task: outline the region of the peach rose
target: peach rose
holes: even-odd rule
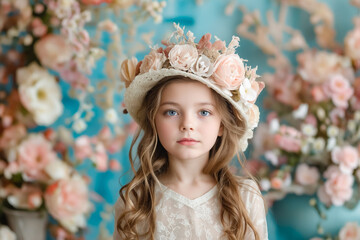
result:
[[[339,169],[344,173],[351,174],[355,168],[356,169],[359,165],[359,155],[357,149],[351,146],[347,146],[340,148],[341,147],[336,147],[331,151],[332,160],[334,163],[339,164]]]
[[[339,240],[356,240],[360,239],[360,226],[355,222],[349,222],[340,230],[339,235]]]
[[[34,47],[35,53],[39,59],[42,65],[50,68],[56,70],[62,65],[70,60],[73,54],[70,46],[62,36],[53,34],[48,34],[35,43]]]
[[[24,125],[18,124],[17,125],[13,125],[9,127],[4,130],[0,139],[0,148],[5,149],[16,145],[22,138],[26,136],[26,129]]]
[[[20,144],[17,151],[18,156],[17,161],[22,169],[23,169],[25,174],[29,177],[35,179],[43,179],[44,175],[43,171],[47,164],[51,162],[56,160],[56,153],[53,151],[52,146],[42,135],[38,134],[32,134]]]
[[[320,175],[318,169],[315,167],[311,167],[305,164],[300,164],[296,169],[295,177],[296,181],[302,185],[312,185],[317,183],[320,177]]]
[[[352,197],[353,191],[352,186],[354,181],[354,177],[352,175],[346,174],[340,171],[337,167],[334,166],[330,166],[326,171],[323,176],[327,179],[324,185],[324,189],[326,193],[329,197],[331,201],[332,204],[336,206],[341,206]]]
[[[360,42],[360,28],[358,27],[351,31],[346,35],[346,36],[344,40],[345,52],[346,56],[348,56],[352,59],[356,60],[360,59],[360,48],[359,50]]]
[[[252,129],[256,127],[257,127],[259,120],[260,113],[259,110],[258,106],[254,104],[253,103],[249,109],[249,116],[248,114],[249,119],[248,120],[249,128]]]
[[[70,231],[75,233],[79,227],[85,227],[85,221],[84,214],[88,213],[90,209],[91,205],[88,199],[88,188],[86,183],[82,177],[78,175],[75,175],[71,177],[72,178],[59,180],[47,187],[45,195],[45,201],[47,208],[52,216],[56,219]]]
[[[121,65],[120,78],[125,84],[126,89],[127,88],[136,76],[136,67],[138,63],[138,60],[134,57],[130,58],[132,59],[127,59],[123,61]]]
[[[237,54],[231,54],[227,55],[223,55],[218,58],[215,63],[215,69],[212,77],[216,83],[220,86],[225,88],[229,90],[235,90],[239,88],[245,78],[245,68],[243,62]]]
[[[196,61],[198,58],[198,54],[197,49],[193,46],[188,44],[184,44],[182,45],[175,45],[170,51],[168,56],[170,63],[175,69],[184,70],[184,71],[189,70]]]
[[[162,53],[157,52],[156,50],[152,50],[149,54],[145,56],[140,67],[140,74],[142,74],[147,72],[151,70],[157,70],[161,69],[166,59],[165,55]]]

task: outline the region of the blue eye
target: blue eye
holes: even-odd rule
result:
[[[174,110],[168,110],[164,113],[169,116],[175,116],[179,114]]]
[[[203,116],[209,116],[210,114],[210,112],[205,110],[201,110],[203,111],[200,111],[200,115]]]

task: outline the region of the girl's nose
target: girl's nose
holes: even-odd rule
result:
[[[188,114],[184,114],[180,125],[180,130],[183,131],[190,131],[188,130],[193,131],[194,129],[194,122],[190,115]]]

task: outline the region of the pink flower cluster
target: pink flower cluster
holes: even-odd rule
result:
[[[210,42],[211,34],[205,34],[197,44],[194,41],[193,33],[189,31],[186,36],[181,28],[175,24],[177,30],[168,41],[163,41],[165,48],[152,49],[150,53],[139,62],[134,58],[123,61],[121,68],[120,77],[127,88],[137,75],[166,68],[170,68],[194,74],[216,84],[231,96],[236,102],[241,101],[251,109],[249,114],[250,122],[257,126],[258,118],[258,108],[253,104],[264,87],[264,83],[255,81],[258,76],[256,74],[256,68],[252,69],[244,65],[244,61],[235,53],[235,49],[239,44],[239,38],[234,37],[226,49],[224,42],[218,40],[213,43]],[[176,34],[176,43],[172,43],[171,38]]]

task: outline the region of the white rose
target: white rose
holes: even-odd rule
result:
[[[212,74],[214,70],[213,64],[212,64],[210,59],[206,56],[204,55],[200,55],[194,64],[192,65],[191,70],[193,73],[199,76],[206,77],[210,77]]]
[[[16,240],[16,236],[15,233],[10,230],[7,226],[1,225],[0,228],[0,239],[12,240]]]
[[[17,81],[19,85],[20,100],[26,109],[30,112],[33,117],[35,122],[40,125],[49,125],[55,122],[60,115],[62,114],[63,110],[63,106],[61,100],[62,96],[60,88],[54,76],[50,75],[44,68],[42,68],[35,63],[31,63],[28,67],[20,68],[17,72]]]
[[[70,176],[71,171],[71,167],[62,161],[58,159],[55,159],[57,160],[52,161],[48,164],[45,167],[45,171],[52,179],[56,180],[69,178]]]
[[[184,44],[182,45],[175,45],[170,51],[168,57],[171,65],[176,69],[183,70],[185,71],[190,69],[192,65],[197,61],[198,55],[197,49],[193,46],[188,44]]]

